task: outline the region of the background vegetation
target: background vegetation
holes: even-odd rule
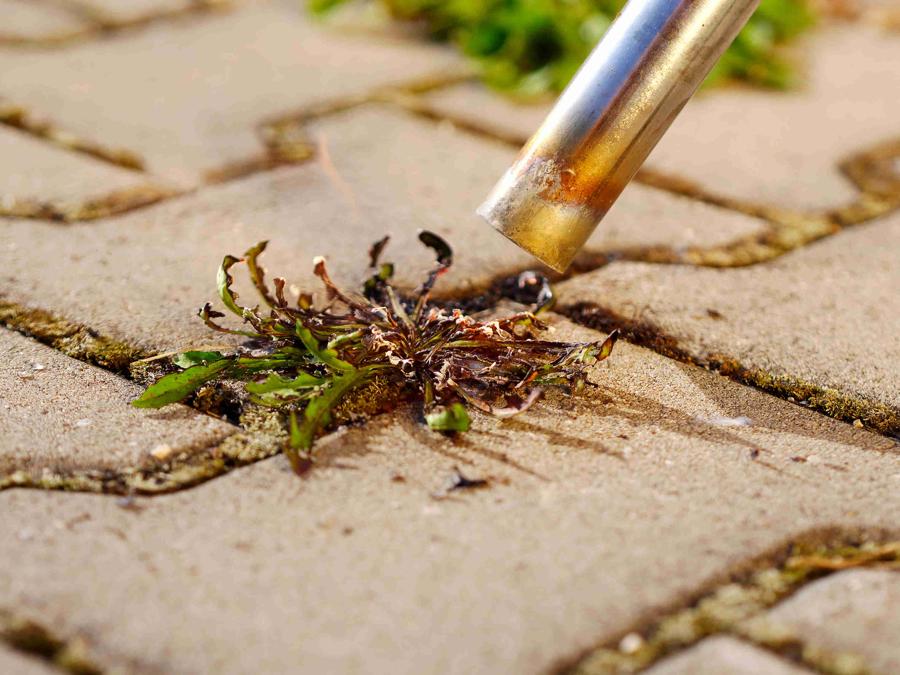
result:
[[[559,91],[565,86],[624,4],[626,0],[367,0],[382,3],[396,19],[419,22],[432,38],[453,43],[480,64],[485,81],[492,86],[521,96],[532,96]],[[780,46],[813,24],[813,16],[806,0],[762,0],[760,7],[709,77],[708,85],[734,79],[774,88],[787,88],[793,83],[793,71],[779,53]],[[350,0],[307,0],[313,12],[324,13]]]

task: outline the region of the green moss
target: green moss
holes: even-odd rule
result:
[[[746,368],[735,359],[724,357],[711,357],[707,365],[714,367],[722,374],[747,384],[784,398],[790,398],[812,409],[844,422],[854,423],[858,420],[863,426],[882,434],[895,436],[900,434],[900,414],[888,405],[843,393],[835,389],[819,386],[794,377],[783,375],[774,375],[763,370]]]
[[[862,398],[786,375],[777,375],[758,369],[747,368],[736,359],[717,354],[701,359],[682,348],[676,339],[651,322],[630,319],[616,312],[591,303],[577,303],[567,307],[560,307],[555,310],[582,325],[606,332],[617,327],[628,341],[651,349],[667,357],[716,371],[741,383],[752,386],[785,399],[791,399],[828,416],[849,423],[859,423],[873,431],[890,436],[900,436],[900,413],[886,404]]]
[[[126,376],[131,362],[149,356],[144,351],[100,334],[85,326],[62,319],[44,310],[29,308],[13,303],[0,301],[0,325],[33,338],[71,357]]]
[[[783,560],[781,564],[758,571],[745,580],[720,586],[689,607],[674,611],[646,627],[639,627],[620,640],[595,649],[568,671],[584,675],[607,675],[636,672],[674,652],[688,648],[708,636],[716,634],[733,634],[815,668],[819,671],[835,675],[863,675],[868,672],[859,658],[845,654],[828,654],[801,643],[796,636],[768,622],[764,615],[767,610],[809,582],[838,570],[900,561],[900,541],[883,544],[868,542],[861,545],[795,547],[794,554]]]

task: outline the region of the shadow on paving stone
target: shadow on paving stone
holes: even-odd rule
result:
[[[51,665],[44,662],[40,659],[5,647],[0,642],[0,671],[12,675],[58,675],[59,671]]]
[[[0,550],[0,604],[19,606],[63,631],[91,635],[91,653],[106,666],[126,657],[166,672],[284,672],[421,671],[538,673],[666,607],[682,605],[690,596],[754,569],[793,539],[850,538],[891,526],[896,507],[896,459],[837,442],[811,441],[786,434],[739,428],[734,435],[759,439],[771,460],[809,478],[809,483],[769,472],[747,457],[745,446],[723,438],[682,437],[661,425],[605,416],[602,403],[566,417],[541,407],[527,423],[582,440],[581,447],[478,416],[471,444],[486,455],[431,435],[422,443],[417,425],[386,415],[364,428],[339,432],[322,442],[326,465],[299,481],[281,457],[243,469],[195,489],[135,503],[129,510],[104,497],[16,490],[0,493],[0,535],[18,543]],[[715,411],[665,359],[635,348],[620,364],[627,387],[646,389],[653,380],[669,382],[657,391],[668,407],[708,416]],[[457,466],[469,478],[490,479],[491,487],[435,499]],[[792,466],[791,454],[814,451],[828,461],[847,461],[849,472],[834,477],[821,465]],[[836,423],[774,400],[771,414],[816,419],[826,428]],[[765,396],[708,374],[724,387],[754,398]],[[522,472],[499,458],[502,454],[531,472]],[[601,451],[595,439],[621,456]]]
[[[472,212],[486,188],[515,157],[510,149],[379,106],[368,106],[311,124],[309,134],[327,143],[330,163],[319,161],[276,170],[210,188],[125,216],[63,229],[40,223],[13,220],[0,223],[0,231],[12,255],[1,275],[4,301],[41,308],[147,351],[169,351],[215,340],[194,314],[215,293],[215,272],[226,253],[239,254],[258,241],[270,239],[265,262],[272,276],[284,276],[297,291],[321,287],[312,273],[312,257],[325,255],[336,283],[356,289],[368,262],[359,242],[373,242],[388,234],[395,235],[388,256],[397,265],[399,285],[412,288],[432,263],[412,234],[421,227],[440,234],[457,250],[455,268],[438,284],[437,293],[459,297],[480,292],[496,279],[535,265],[533,259],[495,232]],[[743,236],[760,226],[760,221],[635,185],[633,196],[621,202],[620,229],[599,233],[588,243],[588,251],[612,253],[627,242],[689,243],[700,232],[718,231],[723,238]],[[43,272],[45,260],[54,260],[52,275]]]
[[[105,668],[129,659],[166,672],[350,672],[355,671],[540,673],[635,625],[784,554],[785,542],[848,541],[880,537],[896,526],[898,453],[884,438],[847,426],[638,347],[624,344],[590,376],[599,388],[594,395],[542,403],[511,424],[478,414],[464,444],[427,432],[404,410],[329,435],[320,441],[321,467],[299,480],[281,456],[239,470],[188,491],[125,503],[102,496],[16,490],[0,492],[0,537],[17,545],[0,548],[0,606],[14,606],[64,634],[90,635],[90,651]],[[752,425],[723,429],[716,421],[734,408],[760,411]],[[600,339],[597,333],[554,319],[559,339]],[[481,490],[446,492],[460,474],[489,484]],[[796,463],[798,454],[818,460]]]
[[[632,321],[647,326],[646,335],[664,335],[671,349],[691,360],[717,367],[759,387],[816,407],[829,415],[851,422],[857,419],[888,435],[900,431],[900,342],[891,326],[900,309],[897,302],[898,273],[894,252],[900,243],[900,216],[894,214],[790,254],[773,262],[742,269],[722,270],[618,262],[559,285],[560,310],[587,323],[604,324],[613,316],[640,316]]]

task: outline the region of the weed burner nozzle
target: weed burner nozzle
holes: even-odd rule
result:
[[[754,11],[760,0],[630,0],[557,102],[551,113],[477,212],[495,228],[555,270],[564,271],[681,110]]]

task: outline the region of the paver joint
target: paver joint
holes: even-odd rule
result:
[[[545,316],[556,340],[596,341],[617,327],[626,335],[578,396],[549,394],[524,416],[501,420],[474,412],[471,431],[457,438],[430,433],[405,406],[322,437],[316,469],[300,481],[279,454],[288,436],[287,421],[230,390],[208,386],[186,405],[150,412],[129,406],[170,355],[186,349],[229,350],[240,338],[210,333],[195,311],[216,294],[215,271],[222,258],[269,239],[265,262],[291,297],[318,286],[311,261],[322,254],[341,287],[357,287],[369,244],[389,233],[397,283],[410,291],[433,262],[414,237],[424,227],[452,243],[456,261],[435,292],[447,306],[503,313],[514,299],[511,282],[534,261],[473,216],[474,209],[548,110],[548,103],[523,105],[486,90],[458,54],[350,6],[338,26],[312,20],[295,0],[0,0],[0,538],[0,672],[393,672],[776,673],[900,673],[895,635],[900,631],[900,444],[900,267],[895,262],[900,239],[900,43],[890,2],[824,3],[822,24],[795,48],[806,62],[805,86],[782,94],[734,86],[702,93],[687,109],[564,277],[554,277],[558,304]],[[462,474],[484,489],[458,489]]]

